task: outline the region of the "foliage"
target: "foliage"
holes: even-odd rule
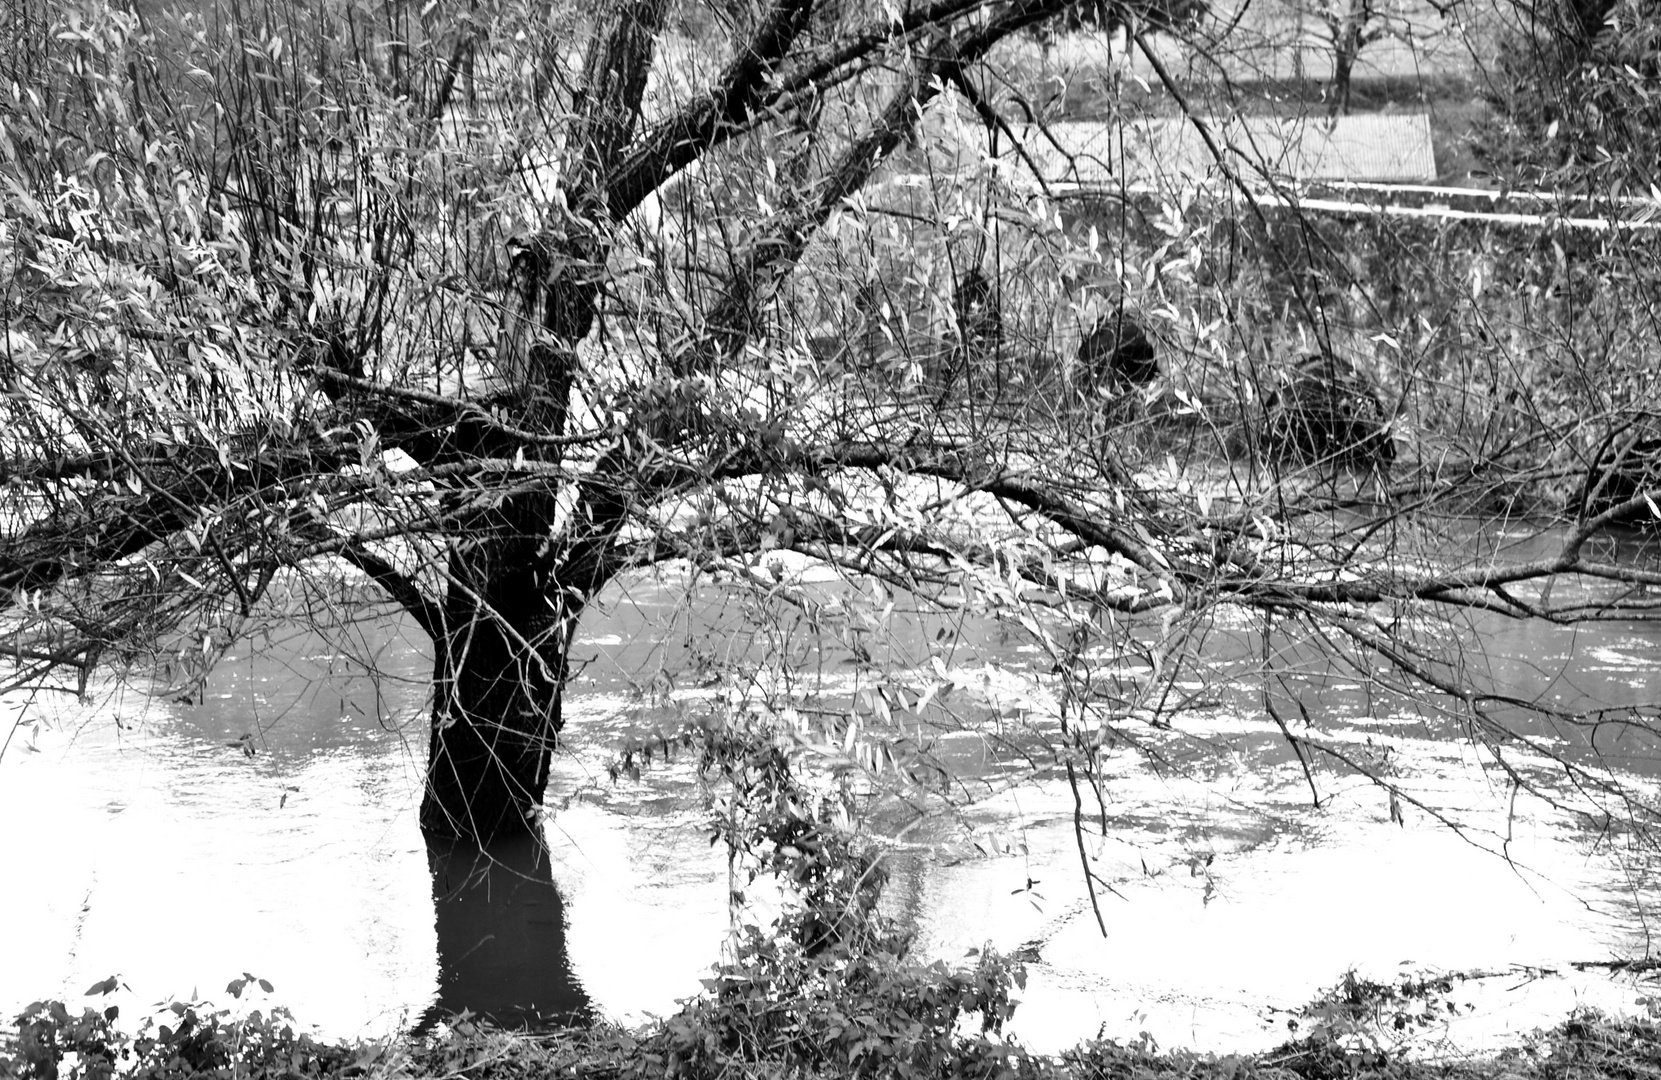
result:
[[[1616,1020],[1583,1010],[1550,1030],[1537,1032],[1491,1059],[1418,1060],[1392,1055],[1377,1048],[1355,1048],[1338,1039],[1313,1035],[1255,1057],[1198,1055],[1179,1051],[1161,1054],[1146,1046],[1126,1047],[1106,1041],[1086,1043],[1063,1056],[1067,1074],[1085,1080],[1156,1080],[1167,1077],[1215,1078],[1219,1080],[1284,1080],[1291,1075],[1307,1080],[1481,1080],[1508,1077],[1529,1080],[1572,1074],[1593,1080],[1641,1075],[1661,1061],[1655,1025],[1645,1020]]]
[[[1017,1006],[1011,992],[1026,985],[1022,967],[987,950],[970,971],[952,971],[942,962],[924,965],[909,958],[910,932],[877,909],[886,873],[870,842],[853,829],[857,802],[846,783],[817,788],[799,771],[816,759],[788,747],[775,727],[742,719],[737,723],[698,726],[691,739],[703,772],[720,774],[727,795],[712,808],[712,827],[752,885],[759,874],[770,874],[787,887],[785,905],[769,927],[742,924],[732,953],[705,983],[706,996],[690,1000],[643,1049],[647,1070],[685,1077],[716,1077],[764,1063],[794,1071],[856,1076],[1019,1076],[1031,1071],[1022,1050],[995,1038]],[[960,1035],[959,1020],[979,1015],[979,1035]]]
[[[906,960],[904,934],[887,927],[887,940],[866,942],[860,950],[842,943],[818,952],[802,949],[788,934],[792,927],[781,925],[779,935],[751,928],[745,932],[732,962],[707,983],[710,997],[694,1002],[670,1020],[649,1053],[671,1076],[722,1076],[743,1064],[779,1063],[792,1070],[862,1076],[1018,1076],[1027,1070],[1023,1051],[994,1037],[1016,1006],[1009,993],[1024,983],[1024,975],[1008,962],[988,953],[971,972],[951,972],[940,962],[927,966]],[[978,1014],[982,1017],[982,1034],[959,1035],[958,1018]]]
[[[1638,222],[1630,233],[1555,221],[1538,200],[1472,195],[1455,219],[1374,212],[1357,192],[1338,211],[1317,216],[1267,203],[1258,208],[1192,203],[1181,216],[1153,217],[1144,242],[1160,238],[1192,268],[1189,278],[1163,282],[1168,301],[1219,327],[1218,342],[1197,341],[1195,360],[1171,365],[1206,410],[1201,439],[1255,453],[1274,450],[1274,401],[1299,354],[1338,356],[1376,385],[1384,413],[1402,435],[1398,448],[1425,463],[1447,452],[1471,473],[1466,507],[1573,516],[1583,483],[1608,471],[1598,463],[1609,433],[1645,428],[1655,395],[1661,340],[1645,299],[1656,286],[1655,237]],[[1600,212],[1594,206],[1562,208],[1572,219]],[[1207,343],[1226,360],[1214,364],[1201,350]],[[1100,213],[1089,209],[1080,220],[1099,227]]]
[[[266,1080],[336,1076],[363,1071],[381,1055],[375,1047],[349,1048],[322,1042],[296,1029],[293,1019],[283,1007],[236,1016],[228,1009],[212,1009],[205,1003],[169,1002],[161,1020],[146,1016],[135,1033],[118,1026],[118,1008],[86,1009],[77,1017],[59,1000],[32,1003],[16,1019],[15,1050],[0,1056],[0,1075],[12,1080],[106,1080],[118,1076],[132,1080]],[[250,984],[270,992],[270,983],[247,974],[228,984],[226,991],[239,998]],[[88,995],[113,992],[117,984],[113,977],[92,987]]]
[[[1646,196],[1661,179],[1655,131],[1661,119],[1654,94],[1661,29],[1654,6],[1639,0],[1560,0],[1550,4],[1514,6],[1496,32],[1496,54],[1486,92],[1494,117],[1478,134],[1477,150],[1495,172],[1511,184],[1582,194]]]
[[[1062,15],[1060,22],[1062,28],[1072,32],[1087,29],[1114,33],[1123,26],[1126,10],[1122,5],[1103,0],[1074,0]],[[1144,24],[1142,28],[1165,32],[1173,32],[1185,27],[1191,28],[1210,12],[1210,4],[1205,0],[1163,0],[1140,13]]]
[[[845,1056],[858,1045],[844,1041],[812,1054],[791,1022],[778,1017],[765,1029],[777,1042],[746,1041],[764,1033],[748,1008],[724,1015],[711,996],[696,998],[675,1016],[634,1033],[608,1026],[534,1034],[504,1032],[462,1016],[437,1036],[412,1044],[332,1044],[294,1033],[292,1020],[279,1009],[232,1019],[226,1011],[175,1002],[164,1012],[169,1021],[129,1036],[104,1013],[89,1009],[78,1019],[60,1002],[38,1002],[17,1019],[19,1037],[0,1042],[0,1076],[18,1080],[150,1080],[269,1080],[472,1076],[487,1080],[573,1075],[604,1078],[725,1076],[729,1077],[986,1076],[1100,1080],[1466,1080],[1549,1080],[1569,1073],[1590,1080],[1636,1077],[1661,1065],[1661,1038],[1651,1020],[1615,1020],[1585,1010],[1488,1060],[1422,1061],[1391,1054],[1375,1043],[1355,1044],[1360,1017],[1381,1002],[1431,1000],[1444,988],[1429,985],[1392,988],[1351,980],[1311,1010],[1333,1018],[1302,1038],[1260,1055],[1215,1055],[1157,1048],[1147,1037],[1127,1045],[1108,1040],[1089,1040],[1053,1059],[1026,1055],[1013,1045],[938,1029],[919,1031],[873,1011],[861,1029],[872,1035],[856,1057]],[[849,1009],[891,1002],[845,998],[797,1000],[801,1030],[823,1031],[822,1024],[846,1022]],[[925,971],[893,969],[894,980],[925,992],[931,984]]]
[[[1351,1068],[1369,1065],[1383,1067],[1399,1055],[1391,1052],[1402,1036],[1430,1029],[1458,1011],[1458,1005],[1450,996],[1458,976],[1405,978],[1389,984],[1358,976],[1353,969],[1345,973],[1339,984],[1307,1005],[1298,1018],[1288,1021],[1288,1028],[1300,1036],[1291,1044],[1300,1051],[1306,1063],[1293,1069],[1307,1075],[1311,1067],[1320,1076],[1338,1064]]]

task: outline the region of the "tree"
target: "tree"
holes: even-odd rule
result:
[[[1494,115],[1479,133],[1478,148],[1491,168],[1512,182],[1550,187],[1579,194],[1647,190],[1657,176],[1656,114],[1651,87],[1657,75],[1656,48],[1661,29],[1651,5],[1604,0],[1566,0],[1560,4],[1503,6],[1495,33],[1495,53],[1483,86]]]
[[[373,18],[346,3],[256,13],[231,2],[205,16],[78,3],[34,43],[42,72],[5,103],[6,494],[7,687],[84,688],[106,668],[155,676],[170,694],[199,694],[219,654],[272,617],[328,620],[398,606],[433,639],[433,700],[422,824],[430,835],[484,842],[533,829],[542,807],[577,620],[607,583],[672,562],[742,594],[768,650],[703,672],[728,687],[723,716],[774,725],[827,766],[938,792],[948,768],[895,718],[948,723],[950,679],[902,660],[891,637],[899,595],[941,636],[967,611],[1031,637],[1060,709],[1030,733],[1075,784],[1097,783],[1100,748],[1193,703],[1186,678],[1233,684],[1241,672],[1207,653],[1209,630],[1224,611],[1245,612],[1262,647],[1263,702],[1301,762],[1363,763],[1282,719],[1288,642],[1402,700],[1429,702],[1533,790],[1515,754],[1539,749],[1519,717],[1577,726],[1600,717],[1508,694],[1458,651],[1471,613],[1568,621],[1654,618],[1653,569],[1589,546],[1658,489],[1577,517],[1542,557],[1476,557],[1441,524],[1448,510],[1493,505],[1492,490],[1617,469],[1594,449],[1653,401],[1654,368],[1591,354],[1587,333],[1623,333],[1634,357],[1655,356],[1654,328],[1629,317],[1648,277],[1615,278],[1617,247],[1594,253],[1603,319],[1549,305],[1576,291],[1506,293],[1552,317],[1537,331],[1565,372],[1521,378],[1494,320],[1521,315],[1480,290],[1486,248],[1391,256],[1396,241],[1229,198],[1067,222],[1047,193],[1015,185],[975,132],[1010,136],[999,44],[1065,9],[1060,0],[1016,0],[990,9],[953,0],[869,10],[795,0],[689,15],[661,0],[623,0],[594,11],[501,3],[390,5]],[[1367,443],[1423,441],[1398,453],[1278,455],[1263,417],[1293,346],[1361,355],[1386,389]],[[1075,391],[1068,334],[1107,296],[1160,314],[1177,373],[1137,420]],[[1565,753],[1588,812],[1651,813],[1619,775]],[[998,334],[961,326],[952,293],[971,271],[990,287]],[[820,679],[792,645],[803,633],[834,644],[858,680]],[[1438,333],[1461,333],[1465,349],[1437,352],[1415,319],[1434,298],[1451,304]],[[835,596],[795,576],[783,554],[833,571],[846,585]],[[1397,462],[1395,480],[1333,465],[1358,456]],[[808,346],[827,332],[862,345],[828,356]],[[1493,382],[1453,416],[1446,390]]]
[[[1330,116],[1350,113],[1352,83],[1356,66],[1363,51],[1380,41],[1395,38],[1408,42],[1422,43],[1440,31],[1425,28],[1425,19],[1434,12],[1444,18],[1457,5],[1423,5],[1404,3],[1399,0],[1289,0],[1287,6],[1295,16],[1300,33],[1307,20],[1315,23],[1314,33],[1331,56],[1332,68],[1328,106]]]

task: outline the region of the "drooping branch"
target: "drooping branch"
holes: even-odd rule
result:
[[[1045,483],[988,462],[968,448],[912,447],[864,443],[831,447],[803,457],[818,469],[874,469],[947,480],[962,485],[965,494],[979,492],[1020,505],[1086,544],[1117,554],[1170,586],[1172,602],[1181,603],[1190,590],[1203,589],[1247,605],[1273,610],[1308,610],[1311,605],[1350,607],[1398,601],[1414,601],[1461,608],[1479,608],[1512,617],[1562,615],[1557,609],[1519,603],[1507,590],[1520,583],[1549,581],[1570,573],[1642,586],[1661,585],[1661,572],[1582,559],[1577,534],[1571,534],[1555,556],[1470,569],[1450,566],[1444,573],[1343,576],[1323,581],[1300,580],[1233,548],[1217,549],[1201,535],[1203,521],[1171,533],[1151,513],[1139,512],[1133,523],[1117,524],[1108,520],[1104,507],[1075,502]],[[1641,600],[1633,603],[1573,602],[1574,618],[1637,618],[1661,607]]]
[[[339,550],[339,556],[359,569],[384,590],[405,611],[413,618],[430,639],[438,640],[443,632],[443,614],[441,606],[426,596],[409,576],[397,570],[391,562],[357,543],[344,543]]]
[[[320,447],[265,455],[234,468],[216,458],[192,462],[167,475],[153,469],[133,473],[141,491],[100,500],[94,509],[73,509],[30,525],[0,549],[0,588],[8,594],[52,586],[65,578],[136,555],[149,546],[191,527],[213,508],[236,496],[250,496],[356,462],[356,456],[336,448]]]
[[[577,160],[570,163],[582,173],[567,188],[595,199],[597,209],[602,207],[609,174],[632,136],[652,63],[656,40],[661,30],[668,0],[626,0],[595,27],[575,105],[576,118],[571,131],[572,145],[578,149]]]
[[[621,219],[669,178],[694,161],[722,137],[722,129],[745,123],[760,101],[770,76],[787,56],[813,11],[815,0],[775,0],[747,42],[742,45],[709,92],[693,102],[635,146],[609,184],[607,199],[612,218]]]
[[[615,433],[608,429],[570,435],[532,430],[506,421],[504,413],[520,402],[518,393],[471,400],[388,384],[329,370],[318,370],[318,380],[333,388],[337,401],[344,401],[353,417],[371,422],[383,446],[403,450],[423,465],[432,466],[511,451],[514,446],[567,447],[604,441]]]
[[[913,130],[926,107],[945,86],[964,84],[963,67],[981,59],[998,42],[1064,9],[1064,0],[1023,0],[983,26],[962,28],[956,33],[940,30],[919,47],[908,79],[893,91],[887,105],[866,131],[848,145],[814,187],[810,197],[797,199],[775,215],[769,230],[750,242],[731,277],[724,295],[708,319],[709,343],[691,355],[691,368],[701,370],[736,352],[750,336],[756,302],[769,294],[794,269],[816,234],[840,204],[864,187]]]
[[[1180,582],[1174,579],[1170,561],[1143,541],[1101,519],[1101,515],[1035,483],[985,463],[981,456],[968,449],[913,448],[864,443],[829,448],[809,457],[819,469],[839,468],[882,469],[951,481],[963,485],[966,492],[982,492],[1026,507],[1088,544],[1118,554],[1144,570],[1170,581],[1176,596],[1180,597]]]

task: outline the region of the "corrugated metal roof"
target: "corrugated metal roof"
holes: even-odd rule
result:
[[[1423,182],[1436,178],[1429,117],[1425,113],[1293,118],[1257,117],[1205,118],[1215,142],[1231,156],[1231,162],[1247,180],[1261,179],[1265,171],[1276,179]],[[1050,125],[1052,140],[1034,132],[1027,140],[1027,150],[1049,182],[1101,186],[1133,185],[1218,176],[1215,159],[1191,121],[1185,118],[1161,118],[1113,124],[1075,120]]]

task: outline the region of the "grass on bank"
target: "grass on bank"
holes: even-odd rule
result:
[[[766,978],[726,972],[674,1016],[633,1032],[610,1024],[541,1033],[508,1031],[461,1016],[433,1037],[326,1043],[303,1034],[282,1008],[233,1018],[230,1013],[177,1002],[162,1014],[171,1022],[145,1021],[132,1036],[114,1027],[115,1010],[87,1009],[77,1018],[60,1002],[35,1003],[0,1040],[0,1078],[15,1080],[530,1080],[559,1077],[745,1080],[749,1078],[946,1077],[1117,1080],[1636,1080],[1661,1077],[1661,1027],[1647,1019],[1614,1019],[1587,1010],[1492,1057],[1455,1061],[1421,1061],[1395,1056],[1361,1033],[1361,1025],[1322,1025],[1310,1035],[1257,1055],[1215,1055],[1090,1039],[1058,1057],[1037,1056],[998,1036],[996,1016],[977,1033],[962,1023],[960,1005],[975,1004],[975,979],[1019,968],[993,956],[974,973],[947,973],[940,965],[888,967],[891,986],[924,1004],[922,1023],[916,1007],[859,995],[811,1002],[789,989],[771,1001]],[[1356,983],[1349,978],[1310,1010],[1344,1016]],[[1008,985],[990,987],[992,999],[1003,998]]]

